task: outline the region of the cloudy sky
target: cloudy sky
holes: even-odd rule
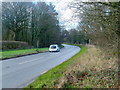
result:
[[[63,27],[64,25],[67,30],[73,28],[75,28],[76,27],[78,23],[77,24],[78,21],[76,20],[79,20],[73,17],[73,12],[68,6],[70,3],[71,2],[74,0],[43,0],[47,2],[52,2],[55,6],[55,8],[57,11],[59,15],[58,15],[60,23]]]
[[[54,6],[55,4],[55,8],[58,13],[58,17],[60,22],[60,25],[63,26],[68,30],[72,28],[76,28],[77,24],[78,25],[77,21],[78,23],[78,19],[73,17],[73,12],[69,7],[68,5],[73,1],[75,0],[33,0],[34,2],[38,2],[42,1],[43,2],[44,1],[49,3],[50,1]]]

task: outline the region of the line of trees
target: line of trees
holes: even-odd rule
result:
[[[107,2],[109,3],[101,2],[83,2],[83,3],[78,0],[75,1],[71,3],[70,8],[74,8],[75,11],[73,12],[76,14],[73,14],[79,18],[79,24],[78,29],[79,31],[83,31],[87,37],[91,42],[89,43],[97,45],[98,46],[105,51],[113,54],[117,54],[118,50],[119,50],[120,38],[120,29],[119,31],[120,23],[120,2]],[[77,32],[76,35],[78,34]]]
[[[89,43],[89,39],[85,32],[77,29],[71,29],[69,30],[63,30],[62,33],[63,42],[67,43],[78,44],[88,44]]]
[[[119,31],[120,22],[119,17],[120,19],[120,10],[119,12],[120,6],[120,2],[107,2],[109,3],[101,2],[83,2],[83,3],[78,0],[74,0],[70,6],[70,8],[74,8],[74,15],[78,17],[79,19],[79,25],[76,29],[72,29],[68,31],[67,30],[63,30],[61,31],[57,17],[58,13],[55,10],[53,5],[51,4],[47,4],[44,2],[40,2],[35,4],[31,2],[3,2],[2,5],[2,32],[3,40],[23,41],[27,42],[35,47],[39,47],[48,46],[51,44],[55,43],[60,44],[62,41],[72,43],[80,43],[78,44],[85,43],[90,43],[100,47],[104,50],[110,52],[115,53],[120,51],[118,51],[120,40],[120,29]]]
[[[33,3],[31,2],[2,2],[2,38],[3,40],[16,41],[22,41],[27,42],[31,45],[35,47],[45,47],[50,45],[51,44],[55,43],[60,44],[61,42],[60,36],[61,34],[61,30],[59,24],[59,22],[57,18],[58,13],[56,11],[54,6],[50,3],[51,4],[47,4],[44,2]]]

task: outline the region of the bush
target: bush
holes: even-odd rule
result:
[[[0,49],[5,50],[15,49],[19,49],[28,48],[29,46],[27,42],[15,41],[0,41],[0,45],[2,45],[2,47],[0,47]]]

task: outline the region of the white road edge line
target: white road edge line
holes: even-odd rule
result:
[[[19,63],[19,64],[23,64],[35,61],[40,60],[38,59],[33,59],[35,60],[31,60]]]
[[[35,79],[31,81],[26,84],[26,86],[30,85],[30,84],[36,80],[37,79]]]
[[[47,72],[47,69],[45,72],[44,70],[41,74],[41,75]]]
[[[38,77],[34,79],[27,83],[26,86],[27,86],[36,80]],[[41,73],[41,75],[47,72],[48,70],[44,71]]]

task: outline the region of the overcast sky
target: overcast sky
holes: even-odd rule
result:
[[[51,2],[54,6],[55,4],[55,8],[58,13],[58,17],[59,19],[60,25],[65,27],[66,30],[68,30],[72,28],[77,28],[75,27],[79,24],[77,23],[78,21],[79,20],[74,17],[73,16],[73,12],[69,7],[68,5],[73,1],[75,0],[33,0],[36,2],[40,1]]]
[[[65,26],[65,27],[67,30],[73,28],[75,28],[76,27],[78,23],[77,24],[78,20],[77,19],[73,17],[73,12],[68,6],[70,3],[71,2],[74,0],[43,0],[47,2],[52,2],[53,4],[54,6],[55,4],[55,9],[57,10],[59,19],[61,25]]]

